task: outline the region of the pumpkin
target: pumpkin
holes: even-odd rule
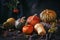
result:
[[[4,29],[10,29],[14,27],[14,25],[13,25],[8,22],[4,22],[3,25]]]
[[[15,25],[15,19],[13,18],[8,18],[6,22],[8,22],[13,25]]]
[[[32,34],[33,30],[33,26],[29,24],[27,25],[26,25],[22,28],[22,32],[28,35]]]
[[[28,23],[34,26],[35,24],[40,22],[40,18],[35,14],[33,15],[28,17],[27,19],[27,23]]]
[[[47,10],[43,10],[40,14],[40,18],[43,22],[47,22],[54,21],[56,18],[56,12],[54,10],[46,9]]]
[[[26,22],[25,17],[23,17],[21,18],[16,21],[15,26],[18,30],[22,31],[22,27],[24,26]]]
[[[17,26],[20,22],[19,23],[20,18],[16,20],[15,23],[15,27],[17,27]]]
[[[38,34],[38,35],[42,35],[42,36],[46,34],[46,30],[45,30],[43,25],[41,23],[37,23],[34,27],[34,28]]]

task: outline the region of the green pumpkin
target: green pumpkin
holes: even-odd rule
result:
[[[8,22],[5,22],[3,23],[4,29],[10,29],[14,27],[14,25],[13,25]]]
[[[19,23],[16,27],[17,29],[21,31],[23,27],[25,24],[25,22],[21,23],[23,22]]]
[[[25,17],[23,17],[19,20],[19,24],[16,26],[16,30],[17,29],[21,31],[23,26],[25,25],[26,21]]]

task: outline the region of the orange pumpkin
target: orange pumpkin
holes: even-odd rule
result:
[[[37,15],[36,17],[36,13],[35,15],[29,16],[27,20],[27,24],[28,23],[34,26],[35,24],[40,22],[40,19]]]
[[[31,34],[33,31],[33,26],[28,24],[29,25],[25,25],[22,29],[23,33],[27,34]]]
[[[42,35],[42,36],[46,34],[46,30],[45,30],[43,25],[41,23],[37,23],[34,27],[34,28],[38,34],[38,35]]]
[[[40,19],[45,22],[50,22],[55,20],[57,15],[56,16],[56,12],[52,10],[48,9],[44,10],[40,13]]]

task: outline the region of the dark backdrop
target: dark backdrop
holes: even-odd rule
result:
[[[15,14],[11,11],[13,10],[9,10],[6,4],[8,1],[11,1],[9,0],[0,0],[0,21],[1,25],[5,20],[6,22],[6,19],[10,17],[14,17],[16,19],[21,18],[19,17],[26,16],[27,17],[36,13],[39,15],[41,11],[47,8],[47,9],[51,9],[56,11],[58,17],[57,17],[59,20],[60,16],[60,1],[58,0],[49,0],[51,1],[47,0],[19,0],[20,2],[17,7],[18,7],[18,8],[20,12],[17,14]]]

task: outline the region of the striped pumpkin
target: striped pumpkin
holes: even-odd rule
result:
[[[40,13],[40,19],[44,22],[50,22],[55,20],[56,18],[56,12],[52,10],[48,9],[44,10]]]

